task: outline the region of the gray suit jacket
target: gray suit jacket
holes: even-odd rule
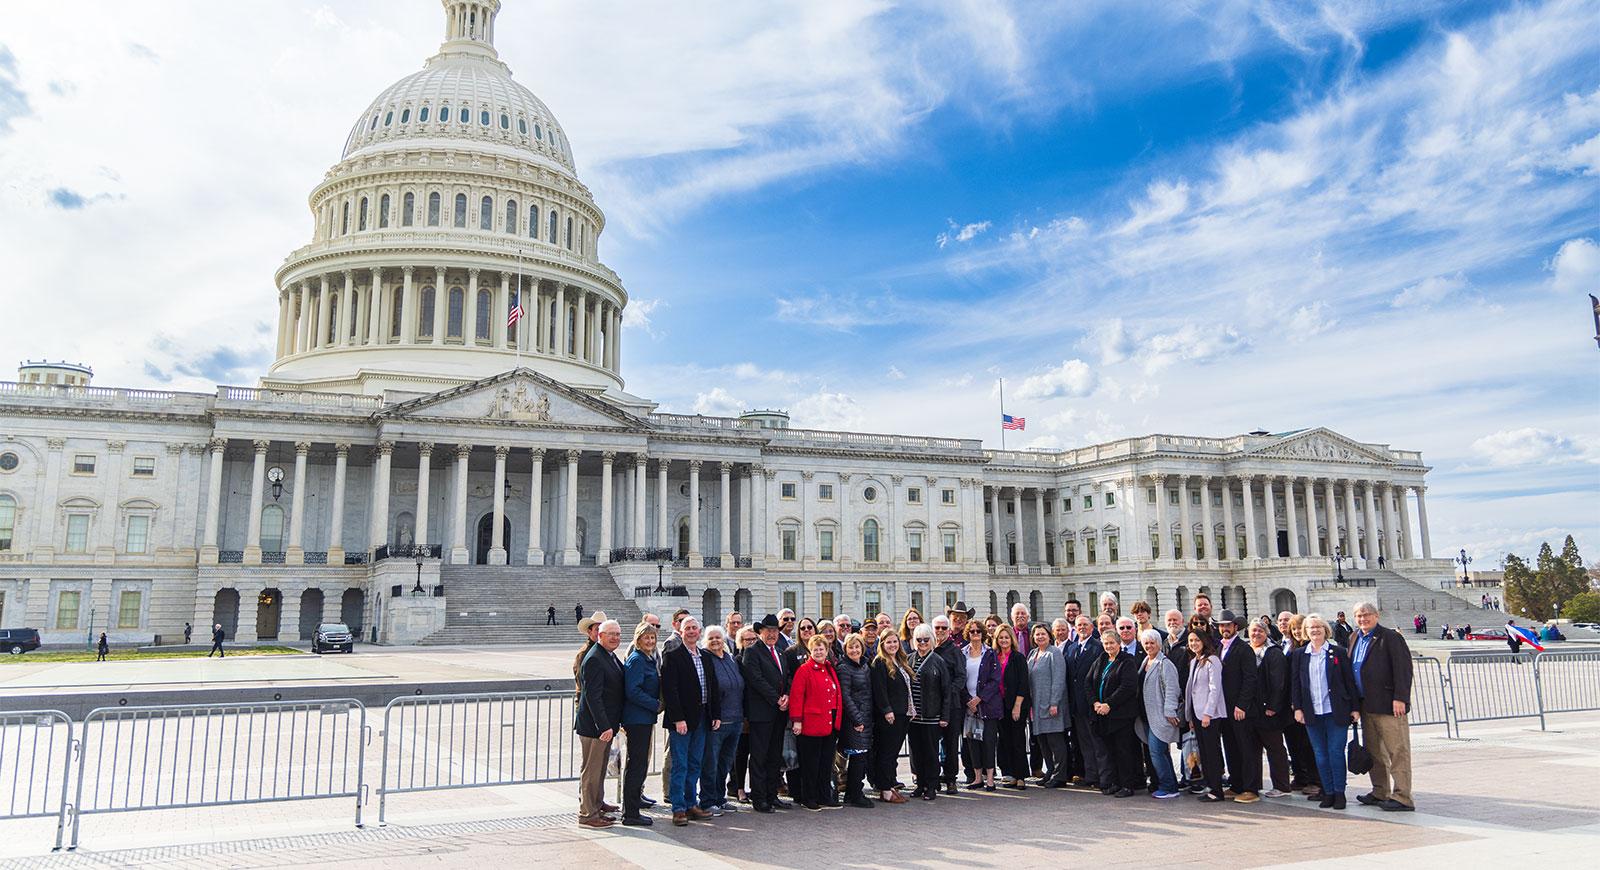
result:
[[[1069,699],[1067,691],[1067,671],[1065,658],[1055,645],[1046,645],[1035,650],[1028,658],[1029,672],[1033,700],[1032,708],[1034,734],[1058,733],[1065,730],[1069,709]],[[1050,717],[1048,708],[1053,705],[1057,707],[1057,714]]]

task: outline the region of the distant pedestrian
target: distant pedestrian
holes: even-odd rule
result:
[[[212,635],[212,645],[211,649],[208,653],[207,658],[215,654],[219,657],[225,657],[222,645],[225,638],[225,632],[220,624],[215,624]]]
[[[576,604],[574,609],[575,615],[575,619],[580,622],[582,621],[584,614],[584,608],[580,601],[580,603]]]
[[[102,632],[99,636],[97,647],[97,657],[96,661],[105,661],[109,652],[109,645],[106,633]]]
[[[188,645],[191,641],[193,629],[191,623],[186,622],[184,630],[185,645]]]
[[[547,609],[547,625],[558,625],[556,615],[557,611],[555,606],[552,602]]]
[[[1385,564],[1385,560],[1384,556],[1380,554],[1377,559],[1379,569],[1383,569]]]

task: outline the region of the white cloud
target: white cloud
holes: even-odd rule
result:
[[[951,230],[939,234],[936,238],[937,246],[943,250],[948,244],[966,242],[986,232],[991,226],[991,221],[985,221],[959,225],[952,219],[947,219]]]
[[[1595,457],[1593,449],[1571,439],[1537,427],[1525,427],[1520,429],[1499,431],[1482,437],[1472,443],[1473,451],[1492,465],[1501,466],[1517,466],[1538,463],[1566,461],[1593,461]]]
[[[1230,325],[1213,324],[1202,327],[1191,323],[1171,332],[1155,334],[1147,338],[1138,353],[1142,360],[1144,373],[1153,375],[1180,361],[1205,363],[1246,350],[1250,343]]]
[[[1303,305],[1295,310],[1288,323],[1291,333],[1299,342],[1327,331],[1338,323],[1338,318],[1331,313],[1331,308],[1324,302],[1319,300],[1307,305]]]
[[[1041,374],[1027,377],[1017,390],[1017,398],[1025,400],[1040,400],[1058,398],[1080,398],[1092,394],[1097,384],[1097,375],[1086,363],[1078,359],[1065,360],[1060,366],[1051,367]]]
[[[1183,213],[1189,205],[1190,189],[1187,182],[1180,180],[1175,182],[1164,180],[1155,180],[1148,185],[1143,200],[1129,202],[1132,214],[1118,231],[1129,234],[1136,233],[1154,225],[1165,223]]]
[[[1135,350],[1135,343],[1129,335],[1121,318],[1113,318],[1102,323],[1092,330],[1085,341],[1097,350],[1102,365],[1112,365],[1125,359]]]
[[[894,380],[903,380],[905,377],[904,373],[895,365],[890,365],[886,374],[889,379]]]
[[[666,303],[660,299],[643,299],[636,297],[629,299],[623,311],[623,329],[639,329],[654,338],[658,336],[652,326],[651,316],[657,308]]]
[[[723,387],[715,387],[709,392],[698,393],[693,404],[693,413],[709,416],[736,416],[747,408],[745,404],[732,396]]]
[[[1552,273],[1549,283],[1552,290],[1563,295],[1600,294],[1600,245],[1590,238],[1576,238],[1565,241],[1546,268]]]
[[[1442,301],[1448,297],[1468,289],[1470,284],[1460,272],[1449,276],[1433,276],[1405,288],[1390,301],[1393,308],[1417,307],[1427,307]]]
[[[848,430],[860,430],[862,423],[861,408],[853,397],[845,393],[825,391],[801,398],[792,405],[791,421],[794,428]]]

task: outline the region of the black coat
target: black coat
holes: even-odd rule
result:
[[[709,651],[692,648],[685,644],[663,655],[660,678],[662,699],[665,711],[663,727],[672,731],[678,722],[685,722],[690,730],[698,729],[703,715],[712,722],[720,719],[720,694],[713,661]],[[706,703],[702,707],[700,679],[696,672],[693,657],[699,657],[705,676]]]
[[[795,642],[780,653],[783,663],[785,680],[783,692],[787,693],[792,682],[794,675],[802,664],[809,658],[809,649]]]
[[[1180,681],[1180,698],[1186,689],[1189,672],[1189,664],[1192,655],[1185,645],[1179,644],[1173,644],[1166,653],[1166,657],[1172,662],[1177,669]]]
[[[1259,696],[1257,711],[1263,715],[1270,710],[1274,714],[1266,722],[1281,728],[1291,714],[1289,692],[1290,684],[1289,661],[1278,645],[1269,644],[1257,665]]]
[[[1240,636],[1235,638],[1226,655],[1222,657],[1222,678],[1224,695],[1230,719],[1235,708],[1243,710],[1247,717],[1259,715],[1260,703],[1260,693],[1254,653],[1245,637]]]
[[[864,658],[858,665],[846,657],[841,660],[836,669],[841,685],[844,713],[843,717],[842,748],[850,750],[870,750],[872,742],[875,719],[873,712],[873,693],[870,661]],[[860,732],[854,731],[857,725],[864,726]]]
[[[1408,646],[1402,635],[1397,631],[1380,625],[1375,627],[1362,664],[1360,685],[1363,694],[1360,708],[1363,712],[1393,715],[1393,702],[1397,700],[1404,702],[1409,712],[1413,670]],[[1354,646],[1359,636],[1359,632],[1351,636],[1349,647],[1353,657]]]
[[[949,665],[945,658],[936,653],[931,653],[918,670],[914,668],[920,688],[921,699],[924,709],[918,709],[918,718],[933,719],[944,722],[959,721],[960,693],[955,689]]]
[[[758,641],[745,649],[741,655],[741,666],[745,681],[744,709],[747,721],[762,723],[788,720],[787,713],[779,710],[779,699],[788,693],[789,676],[784,672],[766,644]]]
[[[593,644],[580,664],[580,691],[576,706],[574,728],[581,737],[598,738],[606,731],[614,731],[620,723],[625,697],[623,668],[614,655],[599,644]]]
[[[956,697],[957,702],[948,721],[952,723],[959,723],[964,720],[965,710],[965,687],[967,660],[966,652],[960,644],[951,640],[934,648],[934,652],[944,659],[947,666],[952,692]]]
[[[1066,652],[1068,672],[1067,684],[1070,701],[1069,705],[1076,715],[1090,709],[1085,689],[1087,675],[1094,662],[1103,652],[1097,640],[1089,640],[1084,643],[1069,643]]]
[[[1086,675],[1085,693],[1091,705],[1089,709],[1092,717],[1119,720],[1130,720],[1138,717],[1142,712],[1142,705],[1139,701],[1142,688],[1142,676],[1139,671],[1139,660],[1124,651],[1108,662],[1103,650],[1090,673]],[[1107,703],[1111,711],[1103,718],[1093,712],[1092,703]]]
[[[1344,724],[1349,722],[1351,712],[1359,709],[1360,697],[1355,685],[1350,652],[1331,643],[1326,645],[1330,656],[1327,673],[1331,713],[1337,723]],[[1310,680],[1310,644],[1290,653],[1291,687],[1291,706],[1309,722],[1315,712]]]
[[[893,712],[896,717],[897,723],[906,719],[910,708],[910,691],[903,677],[897,670],[892,674],[882,660],[874,659],[870,669],[870,678],[873,698],[872,711],[875,723],[882,721],[885,714]]]
[[[1021,653],[1013,651],[1001,674],[1002,719],[1009,719],[1015,707],[1016,700],[1020,697],[1023,701],[1020,721],[1027,721],[1031,708],[1031,678],[1026,659]],[[995,658],[999,659],[998,651]]]

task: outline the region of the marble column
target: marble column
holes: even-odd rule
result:
[[[1152,557],[1158,560],[1169,560],[1174,558],[1169,525],[1166,516],[1168,501],[1165,475],[1153,475],[1151,479],[1156,493],[1155,523],[1156,527],[1155,539],[1156,543]],[[1149,530],[1145,530],[1147,539]]]
[[[1264,549],[1264,557],[1272,559],[1280,558],[1281,554],[1277,544],[1277,538],[1276,479],[1271,476],[1267,476],[1262,479],[1264,496],[1266,535],[1266,545]]]
[[[752,557],[758,552],[752,543],[755,528],[753,502],[754,486],[752,467],[747,465],[741,474],[739,494],[741,511],[740,520],[740,548],[746,557]],[[841,528],[841,537],[846,532]],[[843,492],[841,498],[845,497]]]
[[[285,555],[285,563],[292,565],[303,564],[304,560],[303,538],[306,472],[310,442],[299,441],[294,443],[295,457],[289,535],[289,539]]]
[[[455,449],[456,459],[454,511],[454,518],[450,559],[451,564],[467,564],[472,560],[467,545],[469,462],[472,449],[471,444],[458,444]]]
[[[351,344],[351,319],[355,310],[354,303],[354,297],[355,293],[353,271],[349,270],[342,271],[343,285],[339,300],[339,311],[336,321],[337,336],[334,343],[335,347],[345,347]]]
[[[812,501],[810,495],[814,471],[802,471],[798,495],[801,516],[797,544],[797,561],[803,569],[811,567],[808,563],[810,534],[812,529],[811,505]]]
[[[670,540],[669,535],[667,505],[668,478],[670,459],[662,458],[655,461],[657,473],[657,527],[655,547],[671,549],[675,547],[675,543]]]
[[[616,455],[616,451],[603,451],[601,455],[602,465],[600,496],[600,520],[599,539],[596,554],[596,564],[601,566],[609,564],[612,535],[612,528],[613,472]]]
[[[333,325],[332,320],[334,312],[329,281],[329,276],[323,274],[320,278],[320,288],[318,297],[317,336],[312,345],[317,348],[326,348],[332,345],[329,334]]]
[[[1014,531],[1013,531],[1017,554],[1018,573],[1027,574],[1029,568],[1026,558],[1025,538],[1023,532],[1023,513],[1021,505],[1022,487],[1012,487],[1011,503]]]
[[[348,459],[350,444],[346,442],[335,443],[335,463],[332,502],[330,506],[330,521],[327,557],[327,564],[331,566],[342,566],[344,561],[343,533],[344,515],[344,504],[348,473]]]
[[[1363,482],[1363,489],[1362,508],[1364,515],[1367,544],[1367,560],[1369,569],[1377,567],[1377,560],[1382,553],[1377,524],[1375,483],[1369,480]]]
[[[1048,536],[1045,520],[1044,507],[1046,492],[1042,487],[1036,491],[1035,506],[1035,515],[1037,532],[1036,545],[1036,560],[1040,568],[1041,575],[1050,571],[1046,550],[1046,543]],[[930,538],[938,534],[930,514],[927,531]],[[931,499],[935,494],[931,486],[927,489],[928,505],[932,503]],[[931,548],[931,541],[927,547]]]
[[[289,326],[292,321],[291,315],[292,309],[291,295],[288,290],[280,290],[280,308],[276,341],[275,358],[281,359],[288,354],[286,350],[289,331]]]
[[[732,536],[732,517],[731,482],[732,464],[726,461],[719,463],[720,481],[719,528],[719,555],[724,569],[733,567]]]
[[[1308,478],[1303,480],[1303,484],[1307,525],[1307,544],[1303,556],[1316,558],[1321,556],[1318,545],[1318,527],[1315,510],[1315,480]]]
[[[1233,492],[1231,479],[1224,476],[1221,480],[1222,487],[1224,538],[1224,551],[1227,559],[1231,561],[1239,560],[1244,556],[1239,552],[1238,539],[1233,516]]]
[[[1245,523],[1245,552],[1241,553],[1241,559],[1262,558],[1257,537],[1252,487],[1253,477],[1248,475],[1241,478],[1242,497]]]
[[[415,544],[424,547],[429,541],[428,527],[430,502],[429,495],[431,472],[431,455],[434,445],[430,442],[418,442],[419,458],[415,514]]]
[[[1284,484],[1286,517],[1289,554],[1290,558],[1300,558],[1302,554],[1298,538],[1298,511],[1294,503],[1295,478],[1287,477]]]
[[[210,564],[216,564],[217,560],[221,507],[224,455],[226,443],[223,439],[214,439],[209,442],[210,460],[208,471],[207,497],[202,546],[201,561]]]
[[[1188,475],[1179,475],[1178,480],[1180,536],[1173,545],[1174,558],[1180,561],[1189,558],[1197,558],[1199,554],[1196,547],[1190,510],[1191,501],[1188,488]],[[1181,548],[1177,542],[1177,540],[1182,540]]]
[[[1418,509],[1418,522],[1422,551],[1422,559],[1432,559],[1429,527],[1427,517],[1425,505],[1425,486],[1415,486]]]
[[[1000,520],[1001,516],[1000,503],[1000,486],[990,487],[990,539],[994,565],[1009,565],[1009,560]]]
[[[265,484],[265,465],[266,453],[271,444],[268,440],[253,440],[254,452],[246,543],[244,551],[244,564],[260,565],[262,553],[260,545],[261,521]]]
[[[1412,559],[1414,553],[1407,493],[1409,488],[1402,485],[1397,487],[1398,501],[1398,514],[1400,541],[1396,554],[1396,559]]]
[[[698,460],[692,460],[688,462],[689,502],[689,517],[688,521],[689,539],[688,568],[703,568],[703,557],[700,551],[699,533],[700,529],[700,512],[699,479],[702,462]]]
[[[578,546],[577,529],[578,467],[581,450],[568,450],[565,455],[566,461],[564,536],[560,565],[580,565],[582,553]]]
[[[1380,487],[1378,495],[1381,501],[1381,515],[1383,526],[1382,538],[1386,548],[1386,563],[1396,560],[1398,552],[1398,544],[1397,525],[1395,521],[1393,506],[1393,486],[1388,482],[1383,482]]]
[[[399,343],[405,345],[416,344],[418,329],[418,317],[419,305],[413,282],[415,266],[403,266],[403,286],[401,304],[401,326]]]
[[[506,482],[506,465],[510,447],[506,445],[494,445],[495,463],[493,489],[493,514],[491,534],[491,547],[487,559],[489,565],[504,565],[508,563],[504,537],[505,498]]]
[[[637,548],[647,547],[646,525],[647,521],[647,468],[648,458],[646,454],[639,453],[634,468],[634,481],[635,493],[633,505],[634,509],[633,535],[631,545]]]
[[[312,291],[308,281],[296,282],[299,300],[296,328],[295,352],[304,352],[310,348],[310,340],[313,329],[313,323],[311,299]]]
[[[545,558],[541,539],[542,519],[542,500],[545,448],[530,448],[531,469],[529,480],[530,506],[528,540],[525,557],[527,565],[543,565]]]
[[[381,331],[383,327],[382,308],[382,279],[383,269],[374,267],[371,271],[371,280],[368,292],[367,311],[367,332],[369,345],[377,345],[382,343],[385,336]]]
[[[448,296],[446,288],[446,269],[442,267],[436,267],[435,271],[433,316],[431,329],[432,335],[432,343],[436,345],[443,344],[445,336],[446,319],[445,315],[448,304]]]
[[[1332,557],[1340,547],[1340,542],[1336,510],[1335,481],[1331,478],[1323,479],[1325,516],[1328,544],[1328,556]]]
[[[573,328],[574,342],[572,356],[580,361],[586,358],[588,293],[575,285],[574,290],[574,305],[576,320]]]
[[[378,441],[373,484],[374,497],[369,532],[369,550],[388,543],[390,483],[390,469],[395,441]]]
[[[1195,549],[1198,559],[1215,563],[1217,556],[1217,544],[1212,512],[1212,501],[1209,478],[1202,475],[1199,479],[1201,502],[1201,519],[1203,534],[1195,538]]]
[[[1344,482],[1344,500],[1346,539],[1344,554],[1352,559],[1352,568],[1361,555],[1359,523],[1355,495],[1355,481],[1347,478]]]

